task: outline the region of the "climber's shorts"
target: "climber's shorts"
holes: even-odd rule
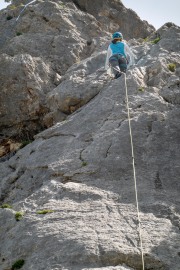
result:
[[[127,69],[127,64],[128,64],[127,60],[125,56],[120,54],[116,54],[112,55],[109,59],[109,62],[112,67],[114,74],[116,74],[115,69],[119,70],[120,68],[120,71],[125,73]]]

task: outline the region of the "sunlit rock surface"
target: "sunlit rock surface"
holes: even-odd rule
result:
[[[132,165],[132,161],[125,93],[125,78],[123,74],[118,80],[112,80],[103,69],[105,53],[104,49],[92,52],[77,63],[72,62],[65,73],[55,77],[52,65],[41,56],[32,56],[30,52],[14,55],[3,53],[0,57],[9,73],[14,70],[18,80],[27,81],[30,75],[32,96],[29,95],[29,107],[22,107],[23,115],[27,118],[27,111],[34,106],[40,106],[38,102],[46,94],[46,113],[37,118],[50,127],[35,136],[35,140],[19,151],[7,161],[1,160],[0,167],[1,180],[0,185],[1,205],[8,203],[12,208],[0,208],[0,269],[10,269],[17,260],[24,259],[23,270],[126,270],[141,270],[142,266]],[[179,86],[180,70],[180,56],[179,52],[180,28],[172,24],[166,24],[150,37],[146,42],[141,39],[131,39],[129,43],[136,57],[136,64],[127,71],[127,83],[134,148],[140,214],[145,265],[145,269],[164,270],[179,270],[180,260],[180,199],[179,195],[180,155],[180,127],[179,123],[180,113],[180,90]],[[13,82],[14,91],[20,88],[21,84]],[[22,86],[21,94],[24,100],[28,98]],[[44,5],[42,0],[28,9]],[[12,100],[20,102],[11,89]],[[9,107],[9,111],[20,109],[14,103],[13,108]],[[21,219],[17,222],[17,211],[22,213]],[[28,60],[29,65],[23,63],[24,57]],[[52,77],[55,85],[51,89]],[[27,10],[24,20],[31,10]],[[14,58],[18,63],[15,69]],[[46,210],[43,215],[39,210]],[[154,41],[158,36],[159,40]]]
[[[1,85],[0,116],[0,126],[4,135],[14,137],[18,139],[27,139],[47,127],[53,124],[53,120],[57,121],[65,119],[67,115],[60,113],[56,116],[49,108],[49,94],[61,83],[62,77],[73,64],[89,57],[94,53],[100,52],[107,49],[108,44],[111,38],[112,31],[117,30],[122,23],[119,21],[119,17],[108,16],[101,14],[98,2],[93,5],[93,9],[89,8],[92,4],[89,2],[82,1],[78,5],[77,1],[30,1],[14,0],[12,4],[0,12],[0,81]],[[127,15],[122,27],[126,38],[139,37],[144,37],[153,32],[154,28],[141,20],[137,15],[116,1],[108,1],[103,7],[103,12],[112,10],[121,15],[125,13]],[[82,5],[86,4],[87,10],[83,10]],[[25,3],[31,3],[25,8]],[[106,17],[107,21],[100,21]],[[77,101],[80,105],[85,103]],[[105,60],[101,56],[101,62]],[[133,23],[133,27],[128,26]],[[94,89],[94,94],[98,91]],[[99,61],[98,65],[102,65]],[[128,31],[123,28],[128,28]]]

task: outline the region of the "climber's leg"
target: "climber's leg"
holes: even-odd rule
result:
[[[117,54],[114,55],[109,58],[109,62],[113,72],[114,76],[115,80],[116,79],[121,76],[122,73],[121,73],[119,65],[119,61],[118,58],[119,58]]]

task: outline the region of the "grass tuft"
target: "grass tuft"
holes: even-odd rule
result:
[[[21,144],[20,149],[24,148],[24,147],[33,142],[32,140],[25,140],[27,141],[22,141]]]
[[[23,218],[24,214],[25,213],[20,212],[16,212],[15,217],[16,221],[19,221]]]
[[[139,92],[144,92],[145,90],[145,88],[143,87],[141,87],[139,88],[138,89]]]
[[[152,41],[150,42],[153,44],[157,44],[160,40],[162,38],[158,37]]]
[[[87,162],[83,161],[82,164],[82,166],[87,166],[89,164]]]
[[[45,209],[44,210],[40,210],[35,213],[40,214],[42,214],[53,213],[54,211],[55,210]]]
[[[7,208],[11,209],[13,207],[8,204],[4,204],[0,206],[0,208]]]
[[[5,18],[8,20],[10,20],[14,18],[10,15],[9,15]]]
[[[22,33],[20,32],[16,32],[17,37],[18,36],[22,35]]]
[[[171,72],[175,72],[176,68],[176,64],[172,63],[170,63],[169,65],[168,63],[168,68]]]
[[[11,270],[21,269],[23,266],[25,262],[23,259],[19,259],[21,260],[18,260],[12,265]]]
[[[14,5],[10,5],[10,9],[13,10],[15,10],[17,7]]]

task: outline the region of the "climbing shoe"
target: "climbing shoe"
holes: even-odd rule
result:
[[[115,75],[114,79],[118,79],[122,74],[123,73],[119,72]]]

